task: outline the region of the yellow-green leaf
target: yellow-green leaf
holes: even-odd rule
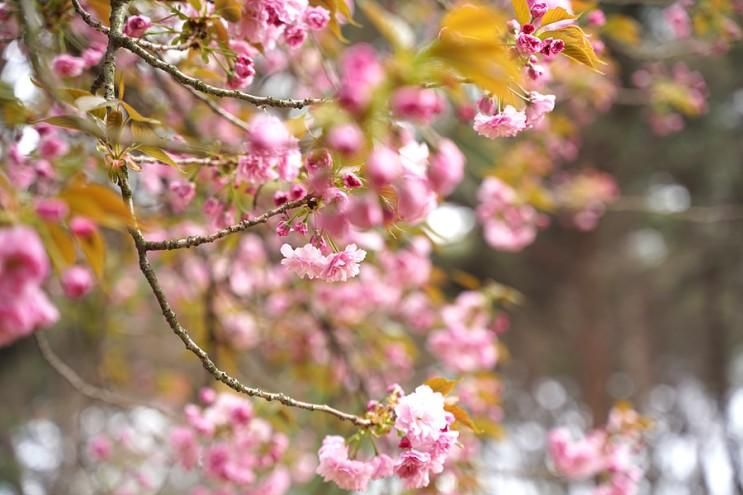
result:
[[[215,12],[229,22],[239,22],[241,18],[242,8],[242,2],[239,0],[215,0]]]
[[[91,235],[83,237],[79,237],[78,240],[81,249],[97,278],[102,281],[103,277],[105,261],[105,244],[102,236],[98,230],[95,230]]]
[[[140,145],[137,149],[143,153],[163,163],[176,167],[178,166],[176,162],[163,150],[157,147],[153,146]]]
[[[527,24],[531,19],[531,15],[529,6],[527,0],[512,0],[512,3],[515,15],[516,20],[521,24]]]
[[[542,27],[558,22],[566,20],[573,20],[577,17],[571,14],[561,7],[556,7],[551,9],[550,9],[545,13],[540,22]]]
[[[514,98],[508,88],[510,83],[519,77],[520,70],[502,39],[507,19],[495,8],[478,4],[464,4],[453,9],[444,16],[438,38],[431,46],[419,55],[425,70],[444,84],[449,84],[456,75],[503,99]],[[437,68],[435,64],[444,64]]]
[[[43,119],[37,122],[42,122],[47,123],[54,126],[72,129],[77,130],[82,130],[81,120],[77,117],[73,116],[59,115]]]
[[[106,227],[118,229],[134,225],[130,211],[121,198],[112,190],[101,185],[79,181],[74,181],[58,195],[69,205],[70,213],[89,217],[97,223]]]
[[[454,415],[455,419],[455,423],[453,425],[454,428],[457,428],[460,424],[468,428],[476,433],[480,433],[479,429],[467,412],[462,408],[455,404],[445,404],[444,409]]]
[[[375,0],[358,0],[358,4],[372,23],[376,28],[395,49],[408,49],[412,47],[415,41],[413,32],[410,26],[401,18],[393,14],[379,5]]]
[[[47,249],[50,255],[51,260],[57,271],[61,271],[75,262],[76,253],[75,249],[74,242],[70,235],[56,223],[46,222],[45,225],[48,236]]]
[[[587,36],[579,26],[575,25],[571,25],[561,29],[552,31],[546,31],[539,34],[540,38],[544,39],[549,37],[563,40],[565,43],[564,55],[597,71],[599,65],[605,64],[596,54]]]
[[[130,119],[137,122],[147,123],[155,125],[159,125],[161,123],[158,120],[146,117],[142,115],[133,107],[127,103],[123,101],[119,101],[126,111]]]
[[[619,14],[612,14],[608,19],[603,29],[604,34],[616,40],[629,45],[637,45],[640,41],[640,25],[631,17]]]
[[[445,396],[449,394],[453,390],[457,383],[457,381],[448,379],[443,377],[434,377],[429,379],[424,383],[427,385],[433,390],[440,393]]]

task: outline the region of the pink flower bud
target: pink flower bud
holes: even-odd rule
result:
[[[63,272],[61,283],[66,296],[73,299],[82,297],[90,291],[93,285],[93,278],[91,273],[87,268],[80,266],[74,266]]]
[[[598,26],[602,26],[606,24],[606,17],[603,11],[599,9],[594,10],[587,15],[587,22],[591,25]]]
[[[360,129],[354,123],[349,123],[334,127],[328,132],[327,142],[330,147],[339,152],[345,155],[351,155],[359,151],[364,142],[364,137]]]
[[[534,3],[531,7],[530,12],[533,19],[536,20],[540,18],[545,14],[548,9],[546,3]]]
[[[361,179],[352,173],[347,173],[342,176],[343,183],[348,189],[361,187],[363,185]]]
[[[305,11],[304,16],[304,20],[308,28],[312,30],[321,30],[326,27],[330,20],[330,12],[325,8],[318,6],[310,6]]]
[[[52,61],[52,69],[57,76],[64,77],[76,77],[82,74],[86,64],[83,59],[66,54],[62,54],[55,57]]]
[[[409,175],[403,178],[402,183],[398,188],[397,215],[402,220],[411,223],[415,223],[421,221],[435,206],[436,202],[436,198],[427,180],[421,178],[416,176]]]
[[[276,206],[280,206],[288,202],[289,198],[287,193],[284,191],[276,191],[273,197],[273,201]]]
[[[456,187],[462,179],[464,174],[465,160],[464,156],[455,143],[447,139],[442,139],[439,143],[435,154],[431,157],[427,175],[431,187],[439,194],[443,196],[450,194]]]
[[[61,200],[53,198],[44,198],[36,200],[35,210],[38,215],[43,219],[48,221],[57,222],[61,221],[68,213],[69,209],[66,203]]]
[[[131,37],[138,38],[144,35],[145,32],[150,28],[152,24],[150,18],[146,16],[139,15],[135,15],[128,18],[125,24],[124,29],[124,34]]]
[[[377,145],[374,149],[368,159],[366,170],[371,183],[375,188],[380,188],[390,183],[402,173],[402,165],[400,159],[399,154],[386,146]]]
[[[88,238],[95,233],[97,228],[95,223],[90,219],[86,217],[80,216],[76,216],[71,219],[70,224],[70,229],[75,236],[82,238]]]

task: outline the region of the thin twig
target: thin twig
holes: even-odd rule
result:
[[[328,405],[311,403],[297,400],[282,393],[275,393],[244,385],[237,379],[217,367],[206,351],[194,341],[187,330],[181,325],[163,292],[156,275],[148,260],[146,242],[140,230],[136,226],[130,230],[138,255],[140,269],[151,288],[166,321],[171,329],[180,339],[188,350],[198,357],[205,369],[216,379],[239,393],[269,401],[277,401],[287,406],[299,408],[311,411],[320,411],[350,422],[361,427],[368,427],[372,425],[371,420],[335,409]],[[119,185],[124,202],[128,205],[134,217],[132,193],[126,177],[121,176],[119,180]]]
[[[222,108],[208,97],[200,93],[193,88],[187,87],[187,88],[195,97],[203,102],[215,113],[229,122],[242,130],[249,131],[248,123]]]
[[[173,413],[157,405],[145,403],[139,400],[121,395],[95,386],[87,382],[81,377],[58,356],[52,349],[43,332],[35,332],[34,338],[41,355],[48,364],[80,394],[90,399],[123,408],[127,408],[135,406],[143,406],[153,408],[169,416]]]
[[[84,9],[78,0],[72,0],[74,8],[88,25],[104,33],[119,46],[124,47],[138,56],[148,64],[169,74],[178,82],[204,93],[220,97],[229,97],[243,100],[260,107],[301,108],[327,102],[323,99],[309,98],[302,99],[280,98],[266,96],[257,96],[237,90],[231,90],[211,85],[199,79],[190,76],[182,72],[175,66],[164,61],[154,54],[147,51],[146,45],[139,40],[104,27],[88,13]]]
[[[313,196],[309,196],[302,199],[286,203],[283,205],[267,211],[259,216],[254,218],[247,219],[227,227],[208,235],[201,236],[195,235],[177,239],[158,241],[144,241],[143,247],[145,251],[172,250],[188,248],[194,247],[203,244],[213,242],[231,234],[243,231],[260,224],[266,223],[270,218],[284,213],[290,210],[301,207],[306,205],[311,207],[317,200]]]

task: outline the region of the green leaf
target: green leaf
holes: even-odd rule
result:
[[[561,7],[556,7],[548,10],[541,19],[541,26],[543,27],[553,23],[562,21],[567,20],[573,20],[577,17],[569,13]]]
[[[176,167],[178,167],[177,163],[163,150],[154,146],[141,145],[136,148],[143,153],[163,163]]]
[[[434,377],[429,379],[424,383],[427,385],[433,390],[440,393],[445,396],[449,394],[453,390],[457,383],[457,381],[448,379],[443,377]]]
[[[516,19],[520,24],[527,24],[531,19],[531,15],[529,7],[527,0],[512,0],[512,4],[514,11]]]

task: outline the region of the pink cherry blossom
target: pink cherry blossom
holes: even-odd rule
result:
[[[477,209],[477,214],[483,226],[486,241],[495,248],[507,251],[519,251],[534,241],[540,219],[539,214],[530,205],[519,202],[515,191],[497,178],[489,177],[482,184],[478,193],[480,204]]]
[[[343,282],[358,275],[360,270],[359,265],[366,257],[366,251],[359,249],[356,244],[348,244],[343,251],[329,255],[327,259],[326,266],[321,275],[322,279],[332,282]]]
[[[437,146],[436,152],[431,156],[429,166],[426,172],[429,183],[433,190],[443,196],[449,195],[461,181],[464,175],[465,157],[455,143],[448,139],[442,139]]]
[[[310,6],[305,10],[304,17],[304,22],[306,23],[307,27],[313,30],[321,30],[325,28],[330,20],[330,12],[325,8],[318,6]]]
[[[397,187],[397,213],[400,220],[410,223],[417,223],[424,219],[436,205],[436,196],[427,179],[416,176],[412,174],[406,174],[401,180]]]
[[[517,111],[513,106],[507,105],[502,111],[492,115],[487,115],[479,112],[474,119],[474,130],[481,135],[492,139],[499,137],[512,137],[516,135],[526,128],[526,122],[527,118],[525,113],[521,111]]]
[[[359,151],[363,144],[364,140],[363,134],[356,124],[348,123],[336,126],[330,129],[327,139],[328,145],[335,150],[345,155],[351,155]]]
[[[395,465],[395,472],[403,481],[404,486],[409,489],[421,488],[427,486],[430,482],[430,469],[431,457],[428,453],[422,452],[412,449],[403,452]]]
[[[83,59],[66,54],[62,54],[55,57],[52,61],[52,69],[59,77],[75,77],[80,76],[87,65]]]
[[[412,86],[407,86],[396,90],[392,97],[390,105],[393,113],[397,116],[404,119],[409,119],[425,123],[429,122],[444,110],[444,97],[437,91],[433,89],[423,88]]]
[[[602,432],[596,432],[581,440],[574,440],[566,429],[559,428],[552,431],[549,436],[548,443],[549,452],[557,470],[563,475],[571,479],[584,479],[594,475],[606,467],[606,461],[603,450],[606,435]]]
[[[410,437],[423,440],[435,440],[443,429],[448,425],[447,414],[444,408],[444,398],[442,394],[434,391],[427,385],[421,385],[416,388],[414,392],[401,398],[395,408],[396,419],[395,428],[405,432]]]
[[[374,148],[367,161],[366,172],[371,183],[375,188],[380,188],[390,183],[398,177],[402,172],[402,166],[399,154],[387,146],[377,145]]]
[[[65,202],[59,199],[53,198],[43,198],[37,200],[34,208],[37,215],[39,215],[42,219],[53,222],[59,222],[64,219],[69,211],[69,208]]]
[[[81,266],[74,266],[69,268],[63,273],[61,281],[65,295],[70,298],[79,298],[84,296],[91,290],[94,282],[93,277],[89,269]]]
[[[151,27],[152,23],[149,17],[142,15],[135,15],[127,18],[124,28],[124,34],[131,37],[138,38],[144,35],[147,30]]]
[[[555,95],[545,95],[535,91],[529,92],[529,101],[525,110],[527,125],[529,127],[534,127],[539,125],[543,120],[545,115],[553,111],[555,106]]]
[[[287,243],[281,246],[281,254],[285,257],[280,263],[299,277],[312,279],[320,277],[326,268],[326,259],[319,250],[311,244],[307,244],[299,248],[293,249]]]
[[[348,459],[348,449],[343,438],[338,436],[326,436],[319,451],[319,464],[316,471],[326,481],[333,481],[342,489],[358,491],[365,490],[378,467],[370,463]]]
[[[97,229],[96,225],[93,221],[86,217],[80,216],[74,216],[70,221],[70,229],[74,235],[83,239],[88,238],[94,234]]]
[[[467,328],[459,324],[448,328],[437,331],[430,336],[428,343],[431,350],[448,368],[458,372],[470,372],[490,369],[496,364],[498,356],[495,335],[490,331],[484,328]]]
[[[49,262],[43,246],[36,232],[25,226],[16,226],[0,230],[0,293],[11,294],[29,286],[39,286],[48,273],[49,269]]]

